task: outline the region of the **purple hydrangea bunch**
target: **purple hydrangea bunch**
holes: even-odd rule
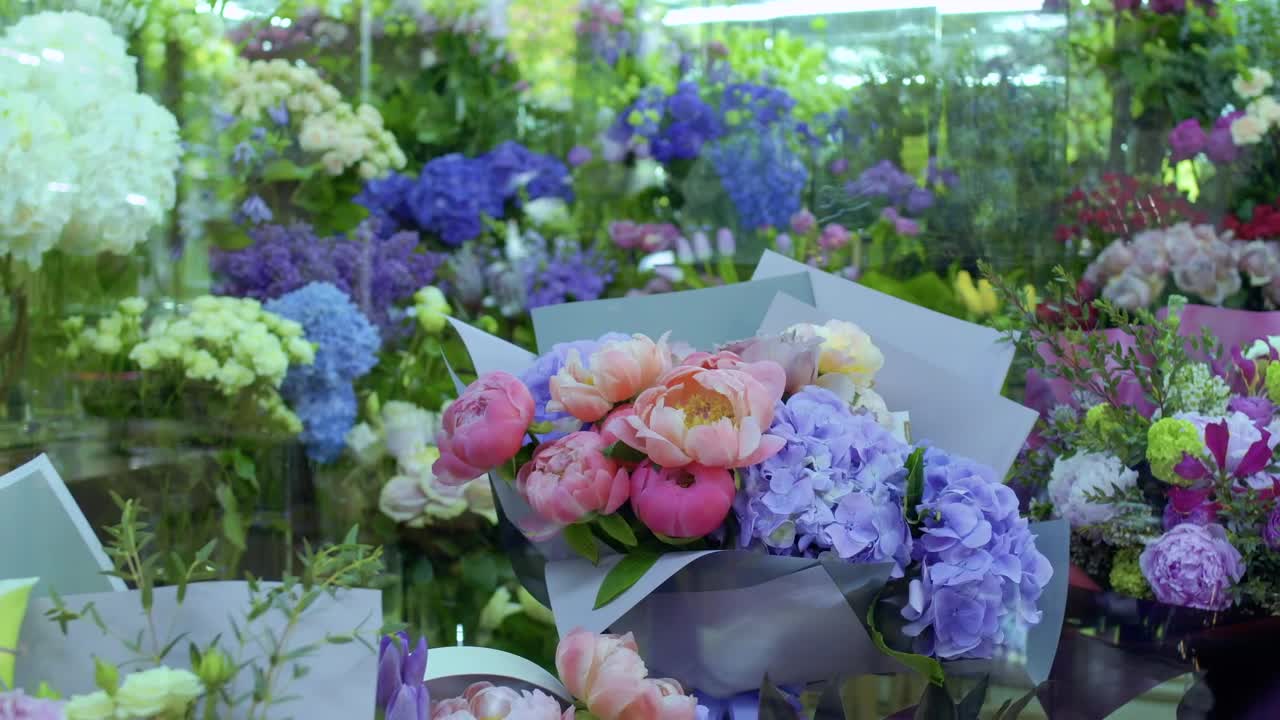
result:
[[[318,238],[310,226],[303,224],[258,226],[248,231],[253,245],[237,251],[214,250],[211,259],[212,268],[218,279],[217,294],[254,298],[265,302],[314,282],[330,283],[351,298],[365,315],[377,325],[384,339],[390,341],[405,334],[410,326],[403,321],[399,306],[408,302],[416,290],[435,283],[438,270],[445,258],[444,254],[420,251],[418,234],[410,232],[397,232],[385,236],[373,231],[375,223],[369,222],[358,228],[353,237]]]
[[[823,388],[809,385],[778,404],[769,433],[783,438],[787,443],[774,457],[741,471],[743,489],[735,499],[734,509],[741,527],[740,546],[761,543],[774,554],[815,556],[828,550],[851,562],[894,562],[894,575],[901,578],[911,560],[911,538],[902,510],[906,461],[910,448],[877,424],[873,416],[855,413],[845,401]]]
[[[376,366],[380,340],[376,329],[341,290],[329,283],[313,282],[267,303],[265,309],[302,325],[305,336],[317,346],[313,364],[292,366],[281,387],[281,392],[302,420],[304,429],[301,437],[311,458],[319,462],[331,462],[341,455],[347,433],[355,423],[357,404],[352,383]]]
[[[883,160],[860,173],[858,178],[846,184],[846,191],[854,197],[883,198],[890,204],[911,215],[918,215],[932,207],[934,200],[933,193],[925,187],[920,186],[914,178],[889,160]]]
[[[549,243],[533,232],[527,236],[531,251],[517,263],[519,271],[523,277],[525,294],[525,310],[572,301],[590,301],[602,297],[615,272],[614,262],[606,255],[592,248],[584,248],[575,240],[563,237]]]
[[[788,121],[797,102],[784,90],[774,86],[751,83],[739,82],[727,84],[723,91],[721,111],[726,120],[735,125],[745,123],[755,128],[761,128]]]
[[[574,197],[571,178],[565,164],[554,157],[534,152],[514,141],[505,141],[481,158],[488,166],[491,184],[501,195],[504,200],[520,200],[522,194],[530,200],[550,197],[572,202]]]
[[[382,178],[368,181],[357,195],[352,199],[355,203],[368,209],[371,217],[378,221],[377,227],[388,232],[394,232],[402,228],[414,226],[414,217],[408,203],[408,195],[416,184],[414,177],[398,172],[393,172]]]
[[[1016,617],[1025,624],[1036,624],[1041,617],[1036,604],[1053,571],[1049,561],[1037,549],[1027,520],[1019,515],[1019,501],[1013,490],[1000,482],[990,467],[931,448],[924,453],[923,499],[918,507],[921,534],[912,548],[912,558],[920,564],[920,577],[909,582],[909,602],[902,612],[908,622],[903,632],[916,638],[916,652],[944,659],[989,658],[1002,640],[1005,618]]]
[[[752,230],[766,227],[787,228],[791,217],[802,209],[802,194],[808,180],[808,173],[804,163],[791,149],[781,131],[777,128],[753,133],[735,133],[713,146],[709,156],[723,187],[733,203],[741,228]]]
[[[468,158],[458,152],[431,159],[424,167],[416,183],[406,196],[408,208],[417,226],[438,236],[443,243],[454,248],[481,235],[484,229],[484,217],[499,218],[503,216],[504,193],[494,185],[489,164],[480,158]]]

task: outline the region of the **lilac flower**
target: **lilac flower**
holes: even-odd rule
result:
[[[1231,587],[1241,579],[1245,568],[1240,554],[1230,543],[1223,527],[1216,524],[1204,526],[1185,523],[1176,526],[1145,548],[1139,558],[1139,567],[1158,601],[1168,604],[1210,610],[1224,610],[1232,605]]]
[[[530,253],[519,262],[518,269],[524,279],[527,309],[573,301],[586,301],[600,299],[613,278],[614,264],[607,256],[593,249],[582,249],[575,240],[563,239],[550,243],[533,233],[529,235]]]
[[[283,100],[278,105],[270,107],[267,111],[270,118],[277,126],[284,127],[288,126],[290,121],[290,114]]]
[[[849,161],[844,158],[838,158],[831,161],[828,168],[830,173],[837,176],[842,175],[849,170]]]
[[[579,167],[591,161],[593,154],[589,147],[581,145],[577,145],[570,150],[567,156],[567,160],[570,166],[575,167]]]
[[[408,207],[418,226],[435,234],[447,245],[456,247],[481,235],[484,229],[483,217],[500,218],[503,214],[503,197],[499,188],[494,185],[490,164],[480,159],[469,159],[457,152],[435,158],[424,167],[416,184],[409,192],[407,198]]]
[[[934,203],[934,196],[929,190],[920,187],[916,187],[911,189],[907,195],[905,202],[905,210],[908,214],[915,215],[919,215],[932,207]]]
[[[64,716],[64,702],[33,697],[27,695],[21,690],[0,692],[0,718],[7,720],[61,720]]]
[[[847,192],[851,195],[859,197],[878,197],[886,199],[889,203],[912,212],[911,207],[921,211],[931,206],[933,201],[932,194],[923,195],[916,190],[928,191],[918,187],[914,178],[903,171],[890,161],[884,160],[863,171],[859,177],[846,185]]]
[[[663,130],[652,137],[651,144],[654,158],[662,162],[697,158],[704,144],[720,136],[723,132],[723,127],[714,109],[701,99],[697,84],[685,81],[679,85],[674,93],[665,100],[665,113],[670,121]]]
[[[396,306],[407,302],[417,290],[436,281],[437,270],[445,258],[441,254],[420,252],[416,233],[401,232],[384,239],[365,227],[358,229],[356,238],[317,238],[308,225],[260,225],[248,230],[254,243],[241,251],[214,251],[211,258],[212,269],[219,277],[217,293],[267,301],[317,281],[331,283],[352,299],[369,319],[376,323],[385,339],[391,340],[408,332],[408,325],[396,316]]]
[[[723,187],[733,203],[741,229],[751,230],[767,227],[781,228],[787,226],[792,216],[801,209],[803,192],[808,180],[808,173],[802,160],[792,152],[781,132],[776,130],[756,133],[741,133],[728,137],[712,147],[709,156]]]
[[[774,86],[749,83],[731,83],[724,88],[721,112],[726,115],[732,112],[747,114],[750,122],[759,127],[765,127],[783,120],[789,116],[796,103],[786,91]]]
[[[570,176],[565,165],[555,158],[537,153],[514,141],[505,141],[480,159],[487,165],[493,192],[497,193],[505,200],[519,197],[522,190],[529,200],[547,197],[557,197],[569,202],[574,200]],[[501,214],[500,210],[494,217]]]
[[[1169,135],[1169,141],[1172,152],[1171,159],[1175,162],[1190,159],[1206,149],[1209,139],[1197,119],[1189,118],[1176,125]]]
[[[240,213],[244,219],[251,223],[256,225],[269,222],[273,219],[273,213],[263,200],[259,195],[254,194],[249,196],[242,204],[240,208]]]
[[[733,504],[741,526],[740,543],[744,548],[759,540],[774,553],[790,555],[812,555],[821,550],[835,548],[838,541],[853,561],[862,562],[875,558],[896,560],[898,575],[909,560],[910,544],[897,542],[896,528],[887,516],[873,519],[870,527],[853,521],[852,515],[861,501],[851,500],[839,519],[835,516],[841,502],[851,493],[865,493],[875,502],[894,506],[900,519],[907,447],[878,425],[873,417],[854,413],[844,401],[826,389],[810,385],[778,405],[769,432],[787,441],[776,456],[742,471],[743,489]]]
[[[930,157],[928,164],[926,181],[928,185],[936,187],[940,186],[948,188],[954,187],[958,182],[958,174],[953,170],[943,168],[940,166],[936,157]]]

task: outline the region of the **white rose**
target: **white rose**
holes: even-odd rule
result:
[[[1250,99],[1258,96],[1273,84],[1272,75],[1266,70],[1259,68],[1252,68],[1244,74],[1236,77],[1232,83],[1234,91],[1243,98]]]
[[[345,439],[348,448],[359,463],[363,465],[368,465],[377,461],[382,454],[378,436],[368,423],[362,422],[352,427],[348,432]]]
[[[73,696],[64,707],[64,711],[66,720],[113,720],[115,716],[115,701],[105,692],[100,690],[86,695]]]
[[[393,401],[387,403],[382,409],[383,429],[387,451],[403,466],[408,465],[411,459],[426,448],[434,437],[436,429],[436,418],[433,414],[411,403]]]
[[[381,512],[396,522],[405,523],[419,517],[427,505],[428,499],[417,479],[406,475],[395,475],[382,488],[379,499],[379,508]]]
[[[1237,118],[1232,122],[1230,130],[1233,141],[1237,146],[1255,144],[1260,142],[1267,129],[1262,120],[1250,114],[1246,114]]]
[[[167,671],[168,688],[167,699],[167,705],[169,712],[178,715],[183,715],[187,707],[197,698],[204,694],[205,689],[199,678],[190,671],[178,669],[162,668]]]
[[[1262,96],[1251,102],[1247,108],[1247,114],[1257,118],[1263,123],[1264,127],[1269,128],[1273,127],[1280,123],[1280,104],[1273,96]]]

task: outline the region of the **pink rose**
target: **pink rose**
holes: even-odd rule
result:
[[[436,439],[440,455],[432,469],[437,478],[446,485],[462,485],[510,460],[519,452],[534,415],[535,403],[530,393],[520,380],[505,372],[495,371],[484,375],[468,386],[461,396],[447,408],[443,415],[441,428]]]
[[[850,232],[840,224],[832,223],[824,227],[819,238],[819,243],[821,247],[827,250],[834,250],[843,247],[849,243],[851,236]]]
[[[695,720],[697,713],[696,699],[686,694],[678,682],[672,680],[647,678],[647,671],[632,635],[597,635],[577,628],[562,639],[556,652],[556,666],[562,681],[571,694],[587,705],[588,711],[601,720]]]
[[[650,386],[671,367],[671,355],[665,335],[656,343],[646,336],[638,334],[628,339],[608,343],[585,360],[575,351],[571,352],[563,368],[550,381],[551,401],[546,405],[549,413],[566,412],[585,422],[594,422],[606,416],[615,404],[630,399]]]
[[[679,366],[659,378],[656,386],[642,392],[634,403],[635,414],[613,428],[620,439],[663,467],[681,467],[695,462],[708,467],[735,468],[756,464],[777,453],[785,443],[781,437],[764,434],[772,422],[775,405],[781,398],[785,377],[777,363],[743,364],[739,369],[706,369],[694,366]]]
[[[627,471],[614,460],[605,456],[603,452],[607,446],[604,437],[592,431],[578,431],[538,447],[532,459],[521,468],[517,476],[517,489],[538,515],[547,520],[566,525],[587,519],[597,513],[612,514],[628,499],[629,483]]]
[[[646,464],[633,472],[631,478],[631,505],[640,521],[652,531],[673,538],[698,538],[710,534],[723,523],[732,505],[736,489],[733,477],[729,471],[719,468],[709,468],[694,464],[679,468],[661,468]]]

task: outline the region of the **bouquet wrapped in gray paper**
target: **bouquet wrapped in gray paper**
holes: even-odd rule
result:
[[[529,591],[548,600],[562,635],[576,627],[634,633],[652,668],[710,696],[723,697],[759,688],[766,673],[778,685],[824,681],[840,675],[918,670],[940,684],[943,661],[1013,659],[1035,685],[1047,675],[1060,627],[1067,561],[1066,532],[1059,522],[1033,525],[1019,515],[1017,496],[1001,482],[1035,421],[1035,413],[999,395],[1013,353],[995,331],[939,315],[767,253],[752,282],[675,294],[560,305],[533,312],[540,357],[456,322],[479,376],[445,412],[436,475],[444,482],[463,482],[490,471],[509,532],[513,563]]]

